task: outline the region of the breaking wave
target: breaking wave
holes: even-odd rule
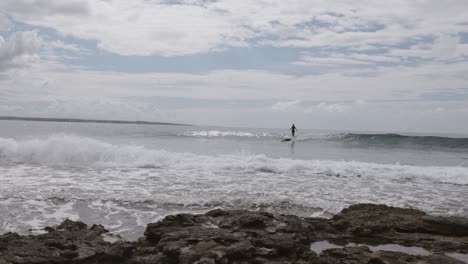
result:
[[[434,136],[411,136],[391,133],[385,134],[366,134],[345,133],[327,136],[329,140],[335,140],[350,143],[365,145],[373,145],[389,147],[418,146],[422,147],[439,148],[464,149],[468,149],[468,138],[458,138]]]
[[[301,160],[286,158],[272,158],[265,155],[257,155],[243,154],[210,156],[187,153],[179,153],[147,148],[143,146],[113,144],[90,138],[64,134],[60,134],[41,139],[19,140],[0,138],[0,162],[31,164],[36,164],[48,166],[79,167],[127,167],[157,169],[182,172],[188,175],[194,174],[221,173],[233,175],[246,174],[275,174],[292,176],[297,175],[328,175],[332,177],[374,177],[410,181],[429,181],[437,183],[468,185],[468,168],[460,167],[416,166],[393,164],[381,164],[351,161],[311,160]]]
[[[335,142],[358,146],[373,146],[389,148],[441,148],[454,150],[458,149],[463,150],[468,150],[468,138],[462,138],[435,136],[416,136],[404,135],[393,133],[380,134],[350,133],[339,133],[335,134],[300,134],[296,137],[296,141],[305,142],[314,141],[331,142]],[[255,139],[263,139],[280,140],[289,137],[289,134],[285,134],[265,132],[227,131],[210,130],[206,131],[191,131],[180,134],[177,136],[203,138],[220,138]]]
[[[212,130],[208,131],[194,131],[186,132],[182,134],[180,134],[180,136],[193,137],[205,137],[209,138],[216,137],[240,137],[255,138],[270,137],[274,137],[275,135],[270,133],[264,132],[254,132],[232,131],[223,131]]]

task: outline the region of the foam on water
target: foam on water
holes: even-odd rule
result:
[[[413,166],[394,164],[381,164],[351,161],[309,160],[270,157],[245,153],[225,155],[205,155],[172,152],[138,145],[114,144],[86,137],[61,134],[39,139],[20,140],[0,138],[0,212],[9,212],[0,218],[0,232],[24,230],[58,223],[66,218],[79,219],[89,223],[103,223],[107,228],[128,238],[135,238],[141,235],[147,223],[156,221],[168,214],[183,212],[202,212],[216,208],[261,210],[310,216],[329,216],[352,204],[366,202],[418,208],[433,214],[468,216],[468,196],[468,167]]]
[[[209,131],[193,131],[187,132],[180,134],[181,136],[194,137],[242,137],[253,138],[268,137],[272,137],[276,135],[270,133],[264,132],[255,132],[231,131],[223,131],[211,130]]]
[[[209,156],[186,153],[177,153],[156,149],[151,149],[136,145],[116,145],[89,138],[62,134],[51,136],[45,139],[35,139],[19,141],[11,139],[0,138],[0,160],[6,162],[55,166],[74,167],[131,167],[154,168],[170,168],[182,170],[203,170],[208,171],[217,170],[232,171],[242,173],[252,173],[259,172],[280,174],[289,173],[299,173],[320,174],[343,177],[365,177],[372,176],[389,179],[409,181],[428,181],[438,183],[468,185],[468,168],[461,167],[414,166],[394,164],[380,164],[352,161],[300,160],[285,158],[271,158],[265,155],[250,155],[246,154]]]

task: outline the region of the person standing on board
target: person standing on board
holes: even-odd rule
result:
[[[292,126],[290,129],[292,134],[292,138],[296,137],[295,136],[295,133],[297,129],[293,123]]]

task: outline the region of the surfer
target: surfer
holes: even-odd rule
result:
[[[292,138],[294,138],[295,134],[295,133],[297,129],[293,123],[292,126],[290,129],[292,134]]]

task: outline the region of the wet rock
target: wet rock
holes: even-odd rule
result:
[[[330,219],[312,218],[302,218],[290,215],[278,215],[262,212],[214,210],[200,215],[185,214],[171,215],[156,223],[148,224],[143,237],[133,243],[120,240],[107,242],[104,235],[107,231],[100,225],[88,226],[84,223],[66,220],[58,226],[46,228],[47,233],[35,236],[21,236],[15,233],[7,233],[0,236],[0,264],[9,263],[121,263],[125,264],[174,263],[197,263],[201,264],[238,263],[364,263],[372,264],[393,263],[440,263],[457,264],[462,262],[444,254],[449,252],[468,253],[468,228],[467,219],[454,217],[436,217],[417,210],[391,207],[383,205],[361,204],[351,206]],[[408,246],[419,246],[431,251],[427,254],[417,255],[406,252],[387,251],[379,247],[370,247],[384,244],[394,244]],[[325,240],[341,246],[317,252],[311,251],[311,243]]]
[[[215,210],[202,215],[189,216],[185,215],[170,216],[157,223],[149,224],[145,232],[148,244],[153,244],[165,255],[180,263],[211,263],[209,262],[220,263],[248,262],[254,259],[264,259],[268,262],[278,260],[310,260],[309,255],[302,253],[310,251],[308,235],[310,230],[308,224],[295,216],[275,216],[271,214],[262,212],[236,211],[229,211]]]
[[[324,228],[318,232],[323,235],[321,240],[330,240],[340,244],[344,244],[352,242],[357,243],[365,243],[373,245],[386,244],[398,244],[408,246],[420,246],[433,251],[438,252],[456,251],[465,253],[468,252],[468,220],[463,218],[455,217],[439,217],[429,216],[425,213],[421,211],[413,209],[397,208],[383,205],[365,204],[353,205],[333,217]]]
[[[427,227],[430,233],[435,234],[454,236],[468,236],[468,219],[463,218],[459,217],[443,217],[425,216],[421,218]]]
[[[101,226],[94,225],[89,229],[85,223],[66,220],[55,228],[47,228],[48,233],[35,236],[20,236],[14,233],[10,233],[0,236],[0,263],[40,263],[114,263],[106,261],[106,259],[113,259],[115,255],[118,259],[123,253],[128,252],[128,245],[122,243],[118,249],[113,250],[113,246],[103,240],[101,234],[108,231]]]

